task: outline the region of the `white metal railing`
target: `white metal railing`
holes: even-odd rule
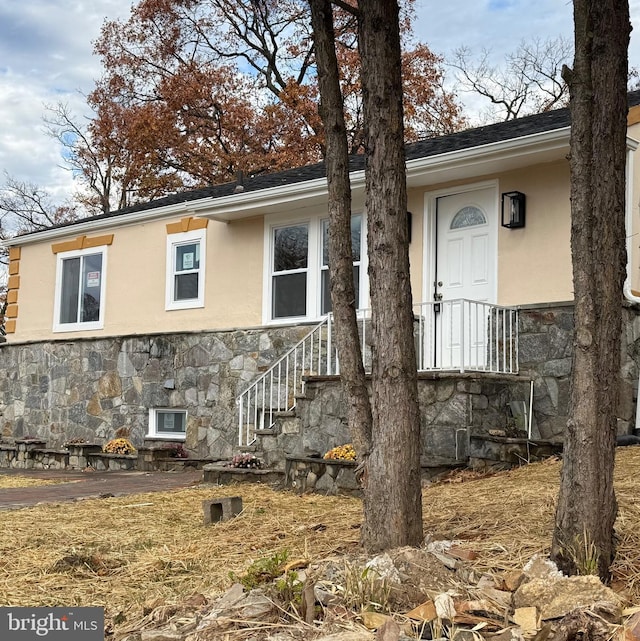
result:
[[[518,308],[499,306],[487,303],[465,299],[452,300],[421,303],[414,306],[414,317],[417,323],[416,334],[416,350],[419,371],[470,371],[504,373],[518,373]]]
[[[331,343],[331,320],[329,316],[318,324],[298,343],[273,364],[270,368],[247,388],[236,400],[239,410],[239,445],[249,445],[255,441],[257,430],[270,428],[273,424],[275,414],[292,410],[296,403],[296,396],[304,392],[304,377],[312,375],[329,375],[333,373],[333,349]]]
[[[419,371],[466,371],[508,373],[518,373],[518,309],[464,299],[414,304],[416,352]],[[275,414],[292,410],[296,404],[296,397],[304,392],[304,377],[309,376],[338,375],[340,370],[332,338],[333,318],[330,314],[278,360],[237,398],[239,413],[239,446],[250,445],[256,440],[256,432],[273,426]],[[371,352],[369,341],[370,310],[359,310],[358,317],[362,357],[366,372],[371,371]]]

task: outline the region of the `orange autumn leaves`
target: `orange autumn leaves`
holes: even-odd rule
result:
[[[76,144],[75,152],[89,177],[98,162],[117,186],[109,196],[111,208],[119,208],[184,188],[192,188],[234,180],[238,169],[247,174],[270,172],[315,162],[323,157],[324,137],[318,111],[318,95],[307,3],[300,0],[202,0],[140,0],[127,21],[106,21],[94,51],[101,57],[105,72],[88,99],[96,114],[88,129],[88,136]],[[404,56],[406,140],[452,132],[462,127],[463,119],[453,96],[443,89],[442,60],[424,44],[407,47]],[[360,97],[359,65],[353,16],[336,9],[336,36],[351,153],[362,153],[362,109]],[[409,28],[412,2],[407,2],[404,23]]]

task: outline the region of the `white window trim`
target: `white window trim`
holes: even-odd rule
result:
[[[147,438],[151,438],[159,440],[169,440],[174,441],[178,440],[182,441],[186,440],[186,433],[188,417],[188,410],[181,408],[150,408],[149,413],[149,420]],[[157,415],[162,412],[175,413],[180,413],[184,414],[185,432],[181,433],[177,432],[171,434],[164,432],[158,432],[157,427]]]
[[[205,291],[206,257],[206,229],[199,229],[191,231],[175,234],[169,234],[167,237],[166,256],[166,279],[165,310],[169,311],[176,310],[198,308],[204,307]],[[174,267],[175,253],[175,247],[184,244],[193,243],[191,242],[198,241],[200,245],[200,265],[198,271],[199,275],[198,282],[198,294],[197,298],[178,301],[174,301],[175,275]]]
[[[104,328],[104,320],[106,301],[107,253],[107,245],[102,245],[95,247],[65,252],[59,252],[56,256],[56,272],[54,305],[53,326],[53,332],[67,332],[100,330]],[[60,323],[60,319],[62,288],[62,268],[64,260],[76,258],[88,255],[98,254],[102,254],[101,282],[100,287],[100,308],[98,321],[69,323]]]
[[[268,231],[266,240],[268,249],[266,253],[266,285],[268,292],[268,297],[265,301],[263,313],[269,324],[289,324],[304,321],[310,319],[310,311],[314,304],[314,293],[318,276],[312,266],[318,261],[317,236],[318,231],[313,223],[313,219],[302,219],[288,218],[275,221],[268,225]],[[274,248],[275,230],[292,226],[307,226],[308,234],[307,240],[308,246],[307,267],[296,270],[291,270],[285,273],[306,273],[307,277],[306,304],[307,311],[306,315],[293,317],[273,318],[273,275],[279,273],[273,271]]]
[[[301,322],[318,322],[327,315],[321,315],[322,221],[328,218],[326,210],[316,215],[297,218],[291,216],[278,215],[266,216],[264,230],[263,291],[263,325],[289,325]],[[278,228],[308,224],[307,304],[307,314],[303,316],[280,318],[272,318],[273,270],[274,231]],[[362,215],[360,275],[360,308],[366,307],[369,297],[366,221],[366,214],[361,211],[354,211],[351,215]]]

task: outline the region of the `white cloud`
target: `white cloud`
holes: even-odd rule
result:
[[[87,2],[68,0],[23,0],[19,2],[0,3],[0,171],[6,171],[19,180],[31,182],[46,188],[57,200],[62,201],[69,197],[74,188],[70,172],[61,168],[62,158],[58,144],[44,133],[45,104],[67,103],[76,114],[86,113],[87,109],[83,98],[92,88],[101,71],[98,58],[92,55],[93,42],[98,37],[104,18],[127,17],[131,3],[127,0],[94,0]]]
[[[2,124],[0,131],[0,168],[18,179],[45,185],[58,197],[69,192],[71,185],[70,177],[67,172],[59,168],[60,154],[56,144],[44,134],[42,121],[43,101],[52,99],[40,86],[21,82],[18,76],[8,74],[0,77],[0,120]]]

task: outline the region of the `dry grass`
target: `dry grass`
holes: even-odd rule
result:
[[[286,492],[275,492],[265,485],[210,487],[36,507],[4,513],[0,527],[0,603],[9,605],[105,605],[109,616],[121,611],[139,610],[144,603],[157,598],[174,601],[199,592],[211,593],[226,589],[230,585],[229,572],[241,573],[252,561],[286,548],[293,557],[318,558],[355,547],[358,539],[357,527],[362,517],[359,500],[314,495],[300,496]],[[242,495],[244,512],[234,520],[207,527],[203,525],[202,500],[216,496]]]
[[[54,479],[42,479],[17,475],[4,475],[0,475],[0,489],[22,488],[40,486],[60,484],[69,481]]]
[[[355,499],[277,492],[259,484],[221,487],[203,487],[172,492],[41,506],[3,513],[0,525],[0,602],[4,605],[105,605],[108,617],[122,611],[128,618],[140,616],[142,605],[158,598],[174,603],[198,592],[216,593],[230,586],[229,572],[240,574],[253,561],[286,549],[294,557],[316,559],[357,549],[362,504]],[[482,569],[495,572],[521,567],[535,553],[548,551],[560,469],[559,461],[549,461],[484,478],[436,484],[424,490],[424,530],[435,538],[461,538],[481,554],[475,563]],[[620,511],[617,529],[620,536],[619,554],[614,567],[615,579],[624,583],[637,603],[640,599],[640,507],[636,486],[640,475],[640,447],[619,449],[616,482]],[[209,497],[241,495],[245,511],[234,520],[204,527],[201,501]]]
[[[424,494],[423,504],[425,528],[434,538],[459,539],[472,542],[472,548],[481,553],[474,565],[483,571],[498,572],[521,567],[536,553],[549,553],[559,481],[561,462],[555,458],[484,478],[441,484],[429,488]],[[640,476],[640,447],[626,447],[617,449],[615,484],[619,508],[616,530],[619,539],[616,559],[612,568],[615,589],[626,591],[635,602],[640,602],[640,499],[638,493],[638,480]]]
[[[473,478],[457,482],[458,477],[454,476],[451,483],[442,483],[430,488],[424,493],[423,506],[425,529],[436,539],[457,539],[472,542],[471,547],[480,553],[477,563],[478,569],[498,571],[522,567],[534,554],[547,552],[551,541],[552,526],[559,483],[560,462],[554,458],[543,462],[481,478]]]

